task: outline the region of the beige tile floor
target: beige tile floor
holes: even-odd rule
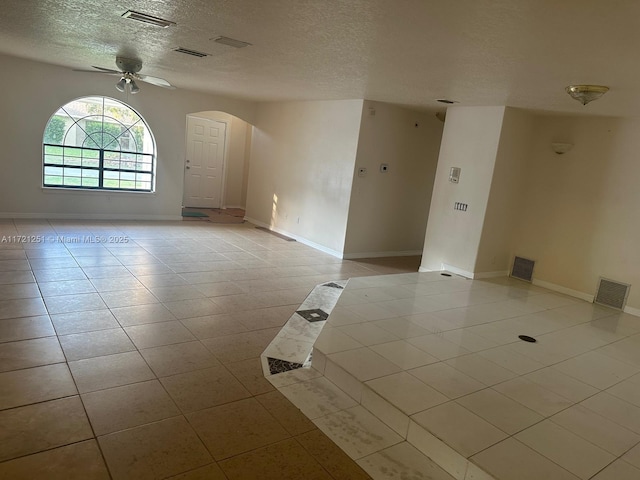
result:
[[[409,478],[525,480],[549,479],[640,480],[640,318],[507,278],[474,281],[430,272],[350,279],[313,347],[313,366],[318,375],[310,380],[291,372],[289,382],[278,389],[298,406],[375,479]],[[519,334],[535,336],[538,343],[526,343],[517,338]],[[418,472],[430,467],[431,477],[422,477]]]
[[[220,225],[203,222],[107,222],[0,220],[0,462],[0,479],[132,479],[171,478],[194,479],[356,479],[369,477],[263,377],[259,355],[315,285],[330,280],[417,270],[417,258],[342,261],[295,242],[288,242],[248,225]],[[376,342],[380,337],[364,331],[361,340]]]

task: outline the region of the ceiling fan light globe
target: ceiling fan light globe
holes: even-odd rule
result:
[[[130,83],[130,90],[131,94],[135,94],[139,92],[140,90],[139,86],[136,84],[134,80],[131,80]]]
[[[125,91],[126,83],[127,83],[125,77],[122,77],[119,82],[115,85],[115,87],[118,91],[123,92]]]

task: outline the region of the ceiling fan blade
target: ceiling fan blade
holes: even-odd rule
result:
[[[165,80],[161,78],[145,75],[136,74],[136,76],[139,80],[158,86],[170,89],[175,89],[175,87]]]
[[[101,71],[106,73],[117,74],[121,75],[122,73],[122,72],[117,70],[105,68],[104,67],[92,66],[94,68]]]
[[[121,72],[113,71],[114,72],[108,71],[101,71],[82,69],[74,69],[72,70],[76,72],[91,73],[99,74],[116,75],[120,75],[121,77],[122,73]]]

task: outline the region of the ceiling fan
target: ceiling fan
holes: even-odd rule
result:
[[[140,89],[135,80],[141,81],[165,88],[172,89],[176,89],[171,84],[164,79],[147,75],[143,75],[138,73],[142,68],[142,61],[123,57],[116,57],[116,65],[120,70],[116,70],[95,66],[92,67],[98,70],[74,70],[79,72],[98,73],[120,76],[120,80],[116,83],[116,89],[122,92],[128,91],[132,94],[138,93]]]

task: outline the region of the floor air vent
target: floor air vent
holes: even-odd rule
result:
[[[511,276],[516,278],[530,282],[532,281],[534,265],[535,261],[515,256],[513,267],[511,272]]]
[[[601,276],[597,291],[594,299],[594,303],[621,310],[624,308],[629,293],[630,285],[603,278]]]

